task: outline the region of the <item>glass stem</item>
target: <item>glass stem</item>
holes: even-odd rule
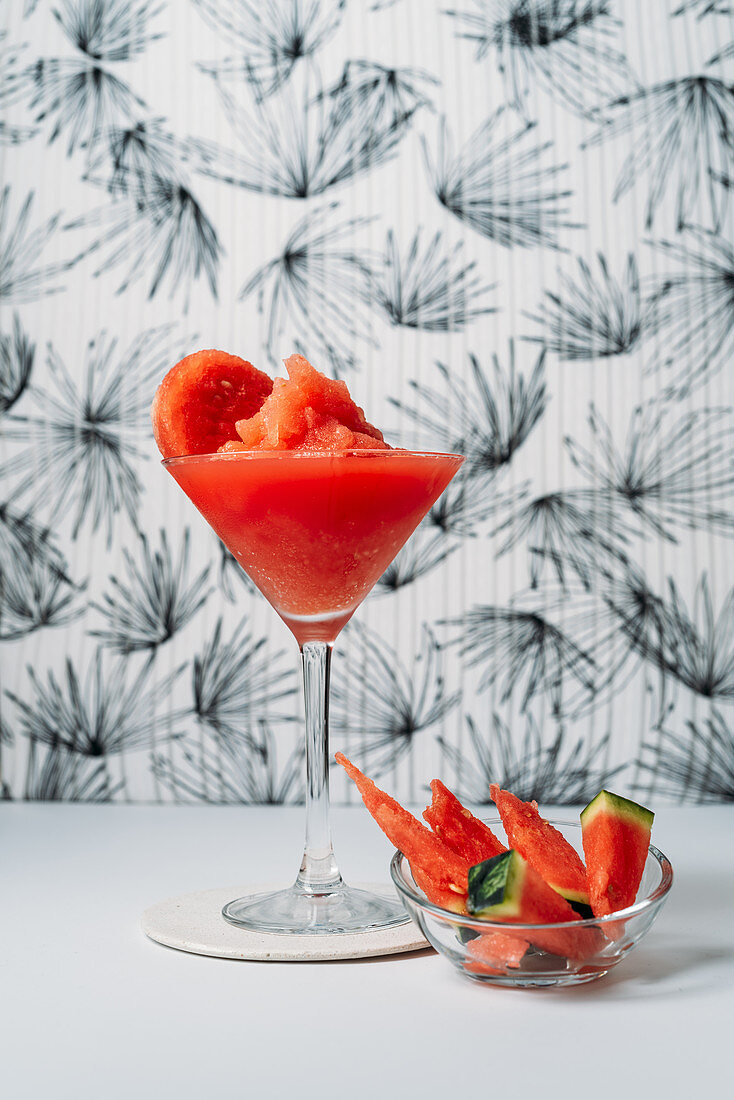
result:
[[[329,825],[329,749],[328,724],[330,663],[332,647],[330,643],[316,641],[304,643],[301,647],[301,655],[304,684],[306,738],[306,834],[303,858],[296,882],[297,888],[306,893],[318,895],[332,892],[340,886],[342,881],[333,851]]]

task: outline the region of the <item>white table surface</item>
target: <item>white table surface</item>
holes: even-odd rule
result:
[[[184,954],[149,942],[138,928],[141,911],[160,898],[231,884],[292,878],[300,854],[302,809],[4,804],[0,806],[0,1095],[4,1100],[241,1097],[462,1097],[536,1095],[545,1100],[573,1095],[673,1097],[725,1095],[734,1073],[734,807],[659,809],[653,838],[673,863],[677,878],[666,906],[645,941],[606,979],[576,989],[521,991],[488,988],[467,981],[433,952],[375,961],[320,964],[234,962]],[[334,832],[343,872],[353,879],[386,880],[390,847],[361,808],[334,809]]]

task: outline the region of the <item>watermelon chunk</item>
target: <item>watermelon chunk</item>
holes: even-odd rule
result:
[[[648,809],[624,797],[602,790],[581,813],[583,847],[587,863],[587,875],[591,907],[595,916],[605,916],[634,904],[647,857],[654,814]]]
[[[468,972],[482,974],[503,974],[506,968],[517,969],[529,946],[529,941],[522,936],[497,931],[483,934],[469,942],[467,946],[467,957],[463,966]]]
[[[501,789],[494,783],[490,788],[490,794],[498,809],[510,844],[538,873],[554,890],[569,902],[589,906],[589,897],[586,870],[582,861],[575,850],[561,834],[540,816],[536,803],[525,803],[509,792]]]
[[[397,802],[379,788],[340,752],[334,757],[355,783],[369,812],[394,846],[404,853],[409,862],[414,879],[419,887],[434,904],[458,913],[466,913],[465,904],[469,863],[450,848]]]
[[[302,355],[295,354],[284,360],[289,378],[276,378],[271,392],[255,415],[238,421],[235,427],[246,449],[300,450],[338,452],[357,449],[388,449],[381,432],[366,420],[363,410],[352,400],[345,382],[332,380],[314,368]]]
[[[214,453],[228,441],[238,439],[234,424],[243,418],[252,417],[259,409],[272,390],[272,380],[247,361],[219,350],[206,349],[187,356],[170,369],[156,391],[151,411],[155,439],[164,458],[186,455]]]
[[[467,907],[470,914],[486,919],[511,923],[543,925],[564,922],[581,922],[580,918],[567,901],[545,882],[529,861],[513,848],[470,869],[468,873],[468,890]],[[561,956],[577,959],[585,959],[596,951],[602,938],[594,928],[566,929],[542,929],[522,929],[522,935],[542,949]]]
[[[424,811],[423,816],[438,837],[454,851],[466,859],[473,865],[500,853],[506,849],[489,827],[473,815],[439,779],[431,781],[432,800],[431,805]]]

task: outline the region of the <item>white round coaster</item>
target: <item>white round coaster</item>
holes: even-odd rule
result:
[[[356,934],[312,935],[281,935],[254,932],[231,925],[222,917],[221,910],[225,904],[235,898],[251,894],[271,892],[282,887],[270,884],[202,891],[158,902],[145,911],[141,920],[142,929],[148,937],[164,945],[178,950],[215,957],[242,960],[275,961],[326,961],[374,957],[408,952],[430,947],[412,920],[393,928]],[[354,885],[384,895],[388,889],[383,885],[356,883]]]

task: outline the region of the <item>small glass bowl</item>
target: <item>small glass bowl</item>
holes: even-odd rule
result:
[[[574,985],[592,981],[603,976],[626,956],[646,934],[657,916],[672,886],[674,870],[666,856],[651,844],[635,904],[609,916],[562,923],[533,925],[498,922],[457,914],[433,904],[415,884],[406,857],[398,850],[390,863],[392,879],[411,917],[434,948],[466,976],[476,981],[494,985],[521,988]],[[579,852],[581,839],[581,824],[550,821]],[[488,824],[501,835],[501,825],[498,820],[488,820]]]

